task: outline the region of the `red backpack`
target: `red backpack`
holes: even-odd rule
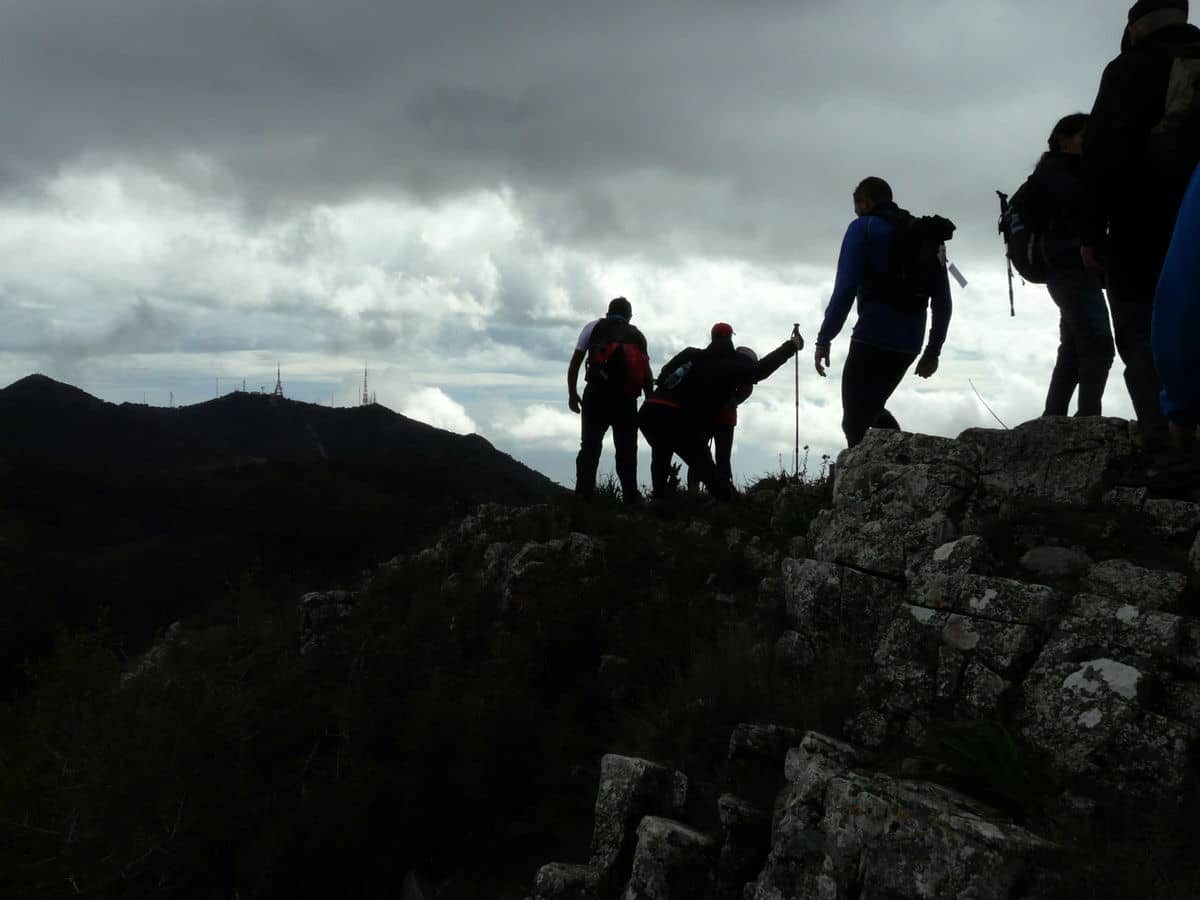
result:
[[[644,340],[636,329],[621,319],[607,318],[597,323],[588,342],[587,365],[587,380],[592,383],[604,384],[613,394],[629,399],[635,399],[647,385],[649,369],[649,356],[643,348]]]

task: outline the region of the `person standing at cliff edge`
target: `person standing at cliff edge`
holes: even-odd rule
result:
[[[1200,107],[1193,101],[1200,86],[1200,29],[1188,24],[1188,0],[1140,0],[1131,7],[1121,53],[1106,66],[1091,114],[1083,147],[1082,168],[1086,216],[1083,220],[1081,258],[1090,269],[1105,273],[1117,352],[1125,365],[1124,378],[1146,447],[1152,453],[1167,448],[1167,426],[1159,405],[1160,384],[1151,343],[1154,296],[1183,195],[1200,156]]]
[[[864,178],[852,194],[857,219],[848,226],[842,245],[834,288],[816,343],[814,362],[817,373],[826,378],[832,342],[841,330],[857,297],[858,313],[842,375],[843,429],[849,448],[860,444],[870,427],[898,429],[899,425],[885,405],[917,357],[916,375],[929,379],[938,369],[940,353],[948,331],[952,308],[944,244],[953,234],[954,224],[938,216],[915,218],[895,204],[891,187],[881,177]],[[927,312],[932,305],[932,324],[926,344],[925,335]]]

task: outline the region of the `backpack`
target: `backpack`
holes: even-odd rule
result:
[[[998,227],[1006,246],[1006,253],[1013,267],[1024,281],[1035,284],[1045,284],[1052,273],[1046,240],[1053,226],[1049,193],[1034,175],[1030,175],[1008,201],[1002,212]]]
[[[636,399],[646,383],[646,373],[649,367],[649,361],[640,332],[627,322],[617,318],[604,318],[596,324],[588,341],[586,378],[589,383],[604,385],[613,396],[629,399]]]
[[[949,220],[937,215],[916,217],[903,210],[872,213],[893,225],[894,231],[889,250],[890,271],[884,272],[868,273],[863,293],[869,299],[880,299],[906,309],[924,311],[935,288],[938,275],[945,265],[944,244],[951,239],[956,226]]]
[[[1169,48],[1167,53],[1172,61],[1163,115],[1152,131],[1147,144],[1148,160],[1153,170],[1171,180],[1186,183],[1200,158],[1200,44],[1193,43]]]

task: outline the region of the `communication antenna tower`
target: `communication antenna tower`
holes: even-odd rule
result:
[[[281,381],[281,373],[279,365],[277,363],[277,382],[273,392],[273,396],[280,398],[284,397],[283,387]]]
[[[367,369],[364,365],[364,378],[361,405],[366,406],[371,405],[372,400],[368,392]]]

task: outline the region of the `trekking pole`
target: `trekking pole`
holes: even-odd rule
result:
[[[794,477],[799,478],[800,443],[799,445],[799,351],[794,356],[795,368],[794,382],[795,386],[794,398],[795,406],[795,438],[793,463]],[[799,323],[794,323],[792,336],[799,336]]]
[[[1012,263],[1006,252],[1007,273],[1008,283],[1008,290],[1010,302],[1010,316],[1015,318],[1015,306],[1013,280],[1014,282]],[[995,191],[1000,199],[1001,213],[998,229],[1001,234],[1005,234],[1006,225],[1005,218],[1008,211],[1009,201],[1009,196],[1001,191]],[[1006,251],[1007,249],[1007,235],[1006,238]]]

